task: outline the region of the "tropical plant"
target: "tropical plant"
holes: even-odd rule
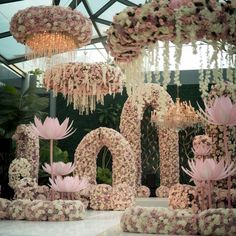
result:
[[[8,85],[0,86],[0,138],[11,138],[16,129],[19,124],[26,124],[33,121],[34,115],[41,117],[46,113],[41,112],[48,107],[48,98],[37,95],[34,88],[30,88],[22,94],[19,90],[14,87]]]

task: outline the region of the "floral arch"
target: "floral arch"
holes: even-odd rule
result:
[[[76,167],[74,173],[80,177],[85,176],[89,178],[91,184],[96,184],[96,159],[99,152],[104,145],[110,150],[113,159],[112,164],[112,178],[113,186],[117,186],[119,184],[123,184],[125,183],[132,187],[136,186],[135,185],[135,178],[136,174],[134,154],[127,140],[118,132],[109,128],[101,127],[92,131],[85,136],[80,143],[76,149],[75,154],[74,160]]]
[[[137,89],[133,95],[129,97],[124,105],[121,116],[120,129],[121,134],[127,139],[134,153],[135,159],[135,163],[137,172],[136,177],[136,185],[137,187],[141,186],[141,175],[142,171],[141,162],[141,121],[146,107],[150,106],[158,112],[160,112],[164,109],[169,107],[173,102],[170,96],[162,87],[157,84],[150,84],[144,84]],[[160,164],[160,184],[168,187],[173,185],[179,182],[179,165],[178,142],[178,133],[174,131],[169,129],[165,129],[161,127],[157,127],[157,131],[159,136]]]

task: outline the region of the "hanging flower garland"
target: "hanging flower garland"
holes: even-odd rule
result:
[[[46,71],[44,77],[44,83],[47,89],[47,90],[52,89],[55,95],[60,91],[67,99],[68,104],[73,103],[74,109],[79,109],[80,113],[84,112],[87,114],[95,110],[96,102],[103,104],[105,95],[110,94],[121,93],[123,86],[123,75],[120,69],[116,67],[103,63],[96,63],[92,64],[88,63],[69,63],[62,66],[60,65],[56,66],[51,69]]]
[[[163,74],[164,79],[163,84],[166,87],[170,80],[169,69],[170,60],[167,45],[170,41],[175,44],[175,67],[176,71],[174,80],[177,85],[180,85],[179,76],[179,66],[181,59],[182,45],[191,43],[193,48],[193,53],[197,54],[197,41],[204,41],[213,47],[213,53],[205,56],[211,58],[208,64],[208,69],[213,66],[214,81],[218,81],[222,79],[217,59],[222,49],[227,50],[229,67],[234,70],[236,62],[233,53],[236,43],[236,13],[235,7],[232,3],[222,4],[217,1],[207,1],[193,0],[195,1],[175,0],[154,0],[149,3],[135,7],[129,7],[113,17],[113,22],[107,32],[108,36],[107,44],[111,54],[119,65],[124,69],[127,79],[127,85],[128,93],[132,94],[135,87],[143,81],[143,73],[151,67],[145,64],[145,59],[146,55],[154,55],[158,56],[161,46],[160,44],[155,46],[158,41],[164,42],[164,60],[163,65],[164,69]],[[154,56],[149,63],[155,67],[155,74],[159,75],[160,68],[156,67],[157,63]],[[204,73],[200,73],[202,81],[208,82],[204,77]],[[206,85],[200,87],[205,91]]]

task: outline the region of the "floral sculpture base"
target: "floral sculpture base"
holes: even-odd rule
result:
[[[0,219],[22,220],[39,221],[66,221],[81,220],[85,218],[85,211],[84,206],[82,202],[77,200],[56,200],[52,201],[36,200],[31,201],[26,199],[22,200],[17,200],[11,201],[4,199],[0,199],[0,213],[4,211],[6,215],[0,214]]]
[[[171,210],[167,208],[137,207],[133,207],[135,208],[130,208],[125,211],[121,219],[121,223],[120,224],[123,231],[128,232],[139,233],[175,235],[218,235],[222,236],[229,235],[236,235],[236,229],[235,225],[236,219],[236,209],[221,209],[223,208],[206,210],[197,215],[188,210]]]

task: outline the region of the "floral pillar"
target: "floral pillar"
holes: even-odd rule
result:
[[[14,135],[13,134],[13,138],[16,142],[16,159],[24,158],[28,160],[31,165],[31,177],[36,179],[37,180],[38,180],[39,160],[39,140],[37,136],[35,135],[30,126],[31,125],[25,125],[23,124],[18,126]]]

